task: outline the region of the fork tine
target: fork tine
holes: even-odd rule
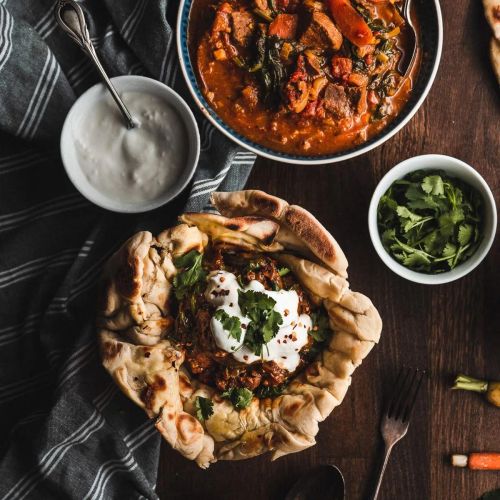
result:
[[[388,408],[387,415],[390,418],[407,422],[410,417],[422,382],[425,375],[425,371],[417,369],[414,370],[410,368],[402,368],[395,387],[392,400]]]
[[[425,370],[420,370],[416,369],[416,382],[413,393],[410,393],[408,396],[406,408],[402,416],[403,423],[409,420],[413,411],[415,404],[417,396],[426,373]]]
[[[386,412],[389,417],[391,417],[395,414],[402,396],[404,394],[404,390],[410,372],[407,368],[403,366],[399,371],[396,380],[394,388],[392,392],[392,396],[389,401]]]

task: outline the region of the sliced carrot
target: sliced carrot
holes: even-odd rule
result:
[[[484,452],[480,453],[473,453],[469,454],[468,462],[468,466],[470,469],[487,470],[500,470],[500,453],[489,453]]]
[[[353,7],[349,0],[328,0],[328,2],[331,14],[342,34],[352,43],[360,47],[374,42],[373,33],[363,18]]]
[[[282,39],[291,39],[295,38],[296,33],[297,29],[298,19],[296,14],[286,14],[278,14],[273,21],[269,26],[268,33],[269,36],[275,35]]]

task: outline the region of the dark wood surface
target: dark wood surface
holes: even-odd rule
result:
[[[343,403],[320,427],[316,447],[272,462],[265,456],[242,462],[219,462],[204,472],[163,444],[157,491],[162,499],[274,499],[282,499],[292,483],[312,466],[324,463],[337,464],[345,474],[348,500],[364,499],[382,446],[378,428],[384,391],[390,386],[399,366],[404,363],[428,369],[431,375],[420,395],[408,435],[395,447],[382,487],[381,500],[474,500],[490,489],[500,488],[500,472],[476,472],[452,468],[448,463],[449,453],[477,450],[500,451],[500,410],[489,406],[478,395],[448,390],[456,372],[500,379],[500,241],[498,237],[487,259],[473,273],[454,283],[435,287],[413,284],[395,276],[379,259],[370,242],[366,220],[369,201],[377,182],[391,166],[411,156],[427,153],[440,153],[455,156],[474,166],[486,179],[500,205],[500,120],[498,88],[488,62],[489,31],[478,0],[442,0],[445,34],[443,56],[436,81],[424,105],[404,130],[373,152],[343,163],[314,167],[300,167],[259,160],[247,187],[261,189],[307,208],[320,219],[338,240],[348,256],[351,287],[368,295],[380,310],[384,325],[381,341],[354,375],[352,385]]]

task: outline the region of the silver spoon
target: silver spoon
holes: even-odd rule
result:
[[[322,465],[312,469],[296,482],[286,496],[284,500],[344,500],[345,496],[345,484],[343,476],[339,469],[335,466],[331,465]]]
[[[408,34],[408,46],[412,48],[408,51],[404,50],[401,58],[398,63],[398,69],[399,73],[406,77],[413,67],[417,53],[417,33],[411,17],[411,12],[412,0],[404,0],[401,10],[401,14],[405,21],[405,27]]]
[[[90,36],[82,9],[75,0],[59,0],[55,8],[55,13],[56,21],[61,27],[80,47],[91,59],[94,63],[107,87],[120,110],[125,120],[128,129],[133,129],[136,125],[129,111],[120,97],[101,64],[98,58],[93,45],[90,39]]]

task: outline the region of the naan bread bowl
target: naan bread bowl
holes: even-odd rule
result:
[[[263,192],[250,190],[230,193],[213,193],[212,202],[221,214],[187,213],[179,217],[180,224],[154,236],[148,232],[140,232],[130,238],[110,260],[105,269],[103,296],[98,318],[100,350],[103,364],[122,391],[156,421],[156,428],[172,447],[204,469],[218,460],[241,460],[270,451],[273,459],[314,446],[319,425],[342,401],[351,382],[352,374],[379,340],[382,324],[379,314],[369,299],[360,293],[351,291],[347,279],[347,261],[339,245],[324,227],[307,211]],[[295,371],[283,369],[285,359],[264,361],[264,356],[271,356],[269,347],[286,327],[276,327],[279,331],[269,344],[261,345],[260,360],[250,364],[233,366],[238,349],[246,350],[251,323],[248,323],[245,340],[235,352],[210,353],[210,369],[198,364],[200,352],[193,353],[193,342],[179,341],[185,299],[180,297],[180,273],[192,273],[193,267],[183,270],[177,266],[191,256],[196,256],[206,266],[225,258],[225,269],[231,268],[233,258],[237,262],[258,255],[260,267],[244,268],[250,285],[261,279],[264,284],[273,271],[277,285],[274,292],[258,285],[262,295],[299,298],[299,308],[318,318],[321,312],[327,320],[328,337],[317,343],[313,333],[318,331],[312,319],[307,331],[307,342],[296,357],[300,361]],[[208,274],[198,266],[201,278],[195,301],[208,295],[203,279],[215,281],[228,272],[217,268]],[[220,386],[230,390],[242,390],[251,396],[240,407]],[[213,365],[213,357],[221,355],[230,365],[231,369]],[[201,402],[211,405],[209,415],[200,416]],[[189,314],[198,314],[207,305],[196,303]],[[211,331],[215,331],[214,314],[210,320]],[[235,389],[234,383],[252,384]],[[291,329],[306,326],[292,322]],[[276,379],[281,381],[276,387],[270,386]],[[215,373],[218,378],[204,383]],[[280,393],[266,392],[279,387]],[[276,261],[280,267],[276,275]]]

